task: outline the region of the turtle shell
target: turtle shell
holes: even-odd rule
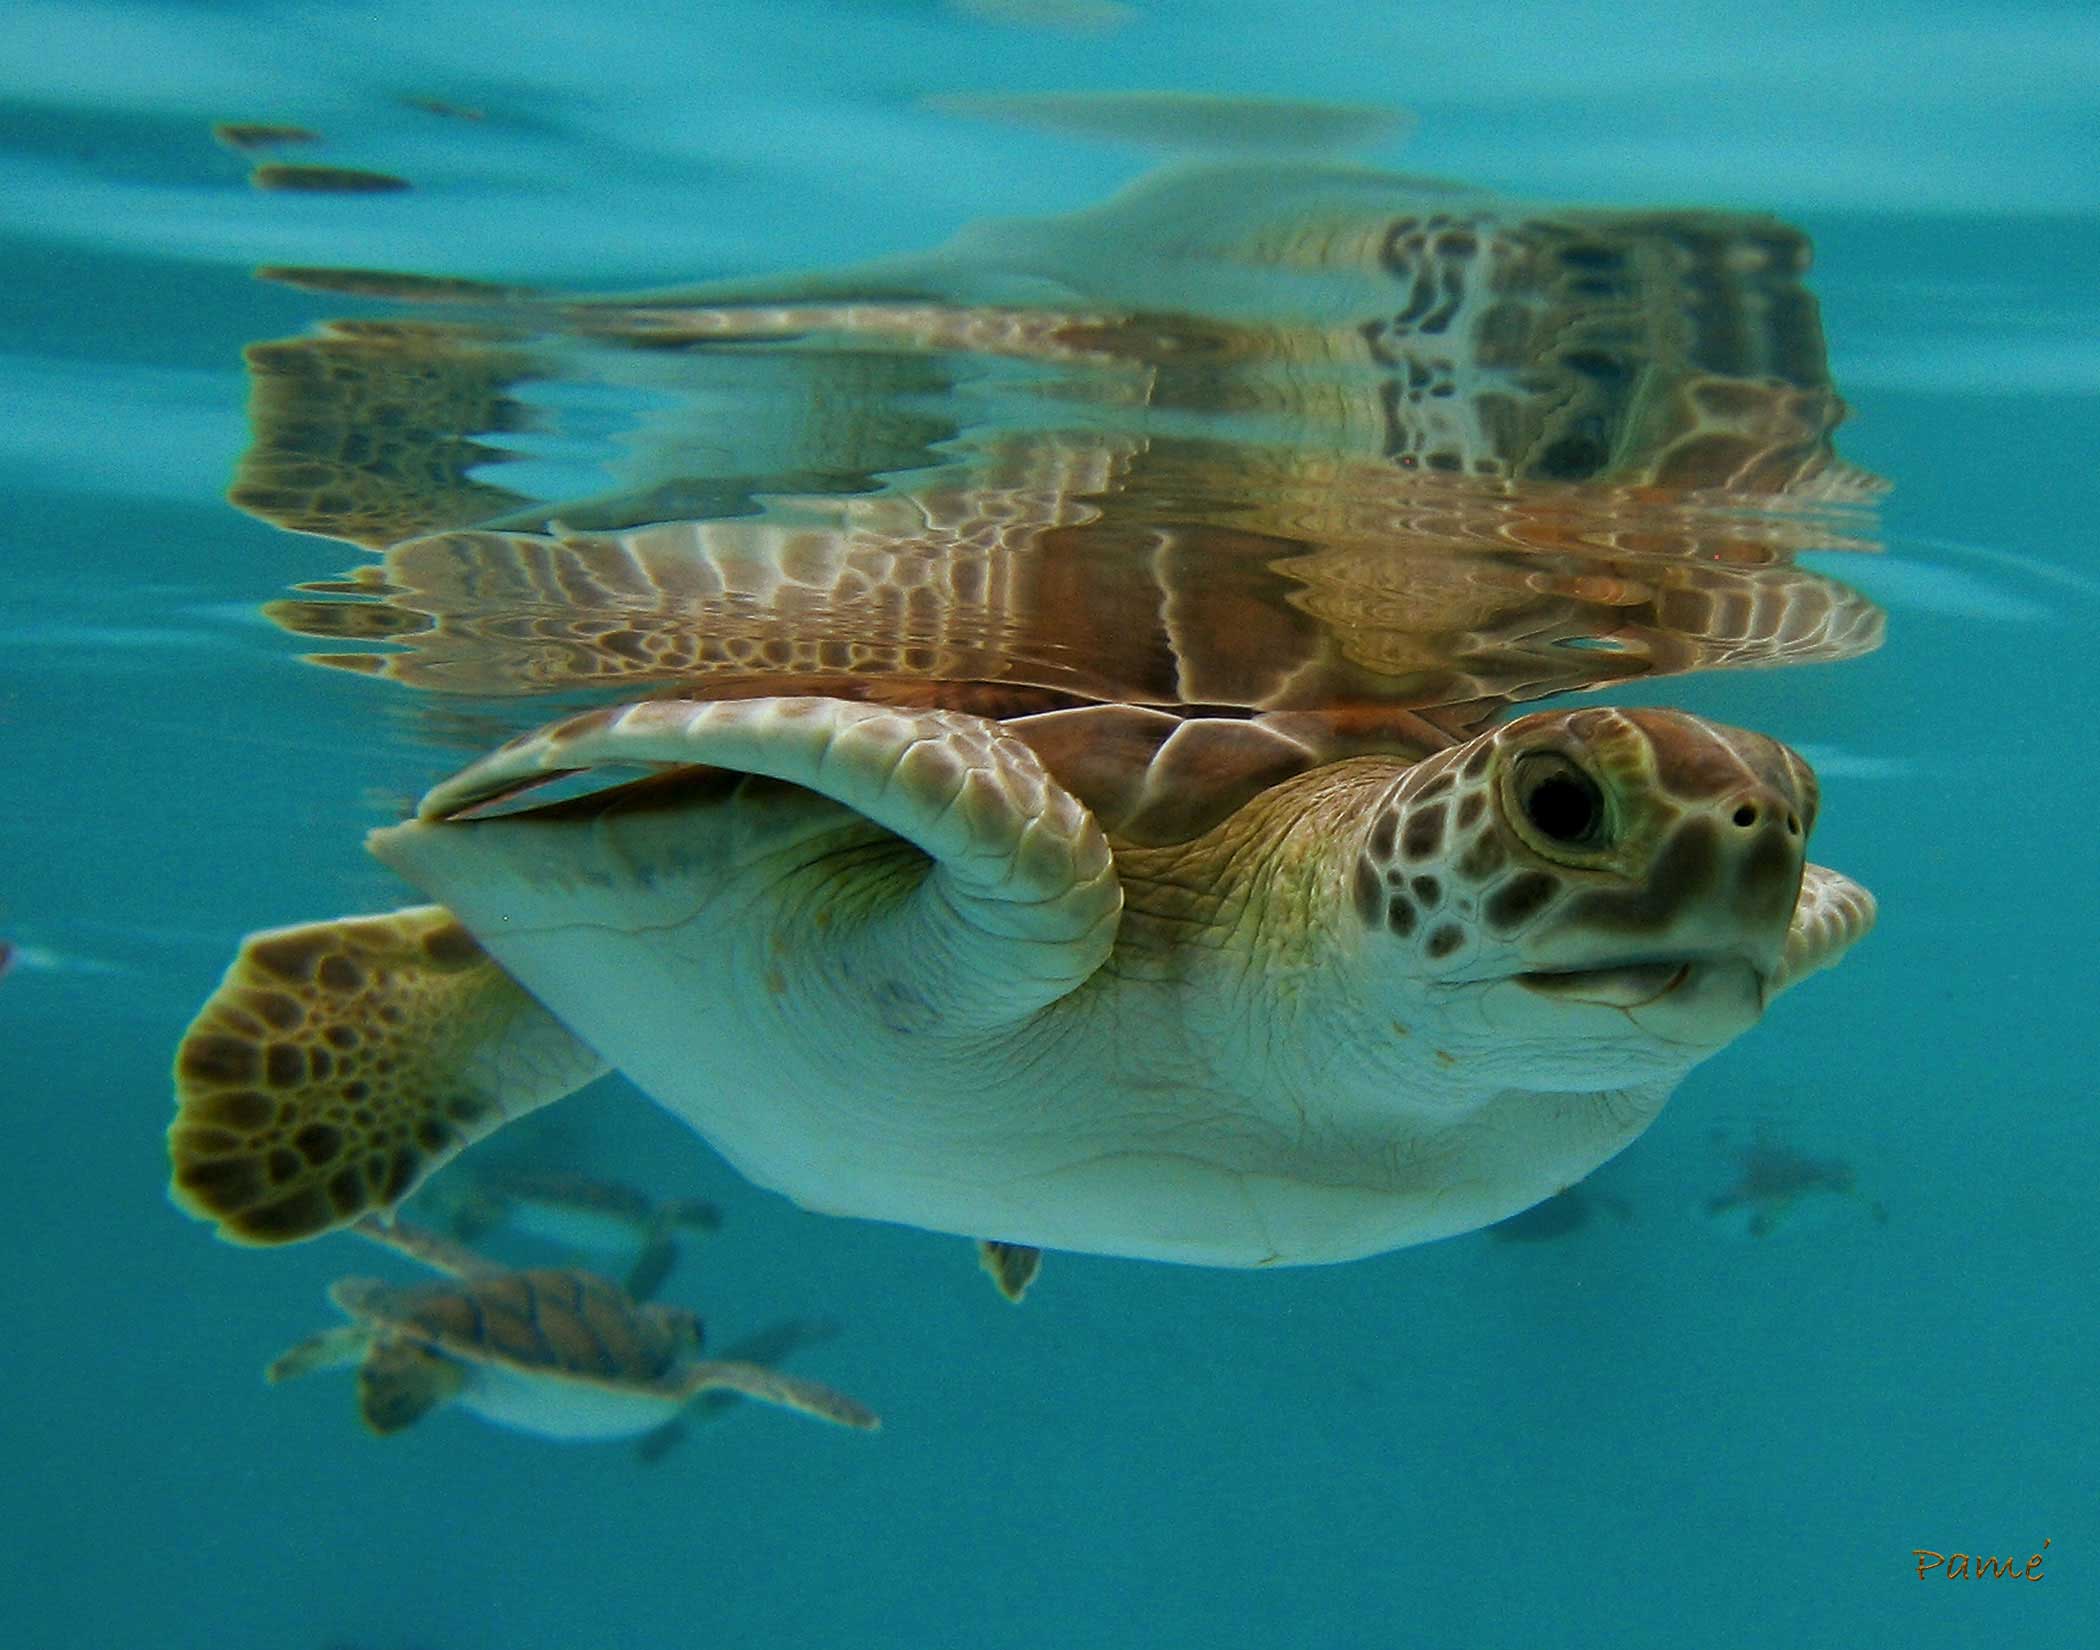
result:
[[[637,1388],[663,1382],[697,1343],[697,1322],[676,1309],[634,1302],[611,1281],[575,1269],[538,1269],[404,1288],[361,1279],[344,1279],[330,1293],[345,1313],[462,1362],[500,1364],[522,1372]]]

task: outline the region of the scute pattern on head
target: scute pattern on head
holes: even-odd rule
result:
[[[1775,741],[1673,712],[1590,708],[1522,717],[1469,744],[1422,761],[1399,779],[1366,831],[1352,881],[1355,910],[1365,924],[1417,945],[1421,958],[1447,972],[1470,965],[1478,945],[1507,945],[1550,967],[1552,947],[1537,938],[1541,928],[1677,942],[1692,907],[1719,906],[1703,921],[1766,931],[1781,945],[1801,886],[1802,847],[1816,811],[1816,781],[1801,759]],[[1539,761],[1593,813],[1594,839],[1559,839],[1526,816],[1521,771]]]

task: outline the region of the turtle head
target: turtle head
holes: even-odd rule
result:
[[[705,1333],[702,1320],[694,1313],[681,1307],[654,1301],[637,1302],[638,1314],[656,1329],[673,1349],[674,1356],[687,1356],[699,1353],[705,1345]]]
[[[1406,952],[1406,971],[1493,1048],[1559,1049],[1568,1087],[1596,1087],[1702,1058],[1751,1026],[1780,989],[1837,959],[1873,923],[1873,900],[1862,888],[1804,858],[1819,799],[1814,774],[1797,754],[1772,739],[1674,711],[1596,708],[1526,716],[1414,767],[1390,790],[1366,832],[1354,877],[1357,914]]]

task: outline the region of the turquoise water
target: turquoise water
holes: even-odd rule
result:
[[[2083,1644],[2100,1612],[2090,1032],[2100,887],[2087,846],[2100,577],[2094,570],[2100,31],[2080,8],[1444,8],[1433,27],[1376,9],[1131,5],[878,5],[609,10],[14,5],[0,23],[0,456],[7,492],[0,934],[18,949],[0,989],[0,1082],[21,1154],[10,1218],[6,1628],[23,1645],[425,1647],[1032,1644]],[[1343,1267],[1241,1275],[1054,1254],[1023,1309],[1002,1305],[952,1238],[808,1216],[740,1181],[690,1133],[613,1081],[533,1122],[539,1154],[722,1208],[666,1287],[725,1339],[814,1314],[840,1331],[795,1361],[883,1412],[874,1439],[740,1410],[648,1467],[621,1445],[553,1445],[445,1413],[386,1441],[365,1436],[342,1378],[265,1388],[260,1367],[329,1317],[327,1282],[388,1264],[345,1238],[263,1255],[221,1246],[164,1200],[169,1051],[244,931],[400,897],[354,843],[460,759],[382,683],[310,668],[256,605],[370,558],[234,511],[221,498],[247,440],[241,348],[364,308],[254,281],[257,263],[404,269],[612,290],[839,266],[934,245],[975,220],[1083,208],[1154,164],[1146,146],[930,105],[928,97],[1115,88],[1316,99],[1408,111],[1411,132],[1359,130],[1366,159],[1536,199],[1770,210],[1809,233],[1848,459],[1893,480],[1877,556],[1807,556],[1887,610],[1882,650],[1831,665],[1678,678],[1615,694],[1760,726],[1809,752],[1825,784],[1815,855],[1876,889],[1882,923],[1851,959],[1691,1077],[1652,1130],[1590,1180],[1590,1218],[1552,1242],[1470,1236]],[[314,159],[413,178],[401,196],[270,194],[208,132],[218,120],[293,121],[327,135]],[[1801,1198],[1759,1236],[1714,1209],[1760,1141],[1850,1166],[1851,1190]],[[1913,1549],[2029,1558],[2048,1542],[2041,1581],[1918,1579]],[[549,492],[592,455],[545,442],[532,455]]]

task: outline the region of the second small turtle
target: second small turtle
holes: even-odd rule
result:
[[[654,1295],[678,1262],[678,1233],[719,1229],[720,1213],[710,1202],[691,1198],[659,1200],[628,1184],[587,1174],[479,1164],[457,1189],[441,1180],[426,1194],[425,1209],[436,1209],[441,1224],[462,1241],[473,1245],[496,1231],[536,1240],[569,1252],[563,1259],[612,1271],[615,1263],[626,1266],[619,1279],[630,1296],[643,1301]]]

